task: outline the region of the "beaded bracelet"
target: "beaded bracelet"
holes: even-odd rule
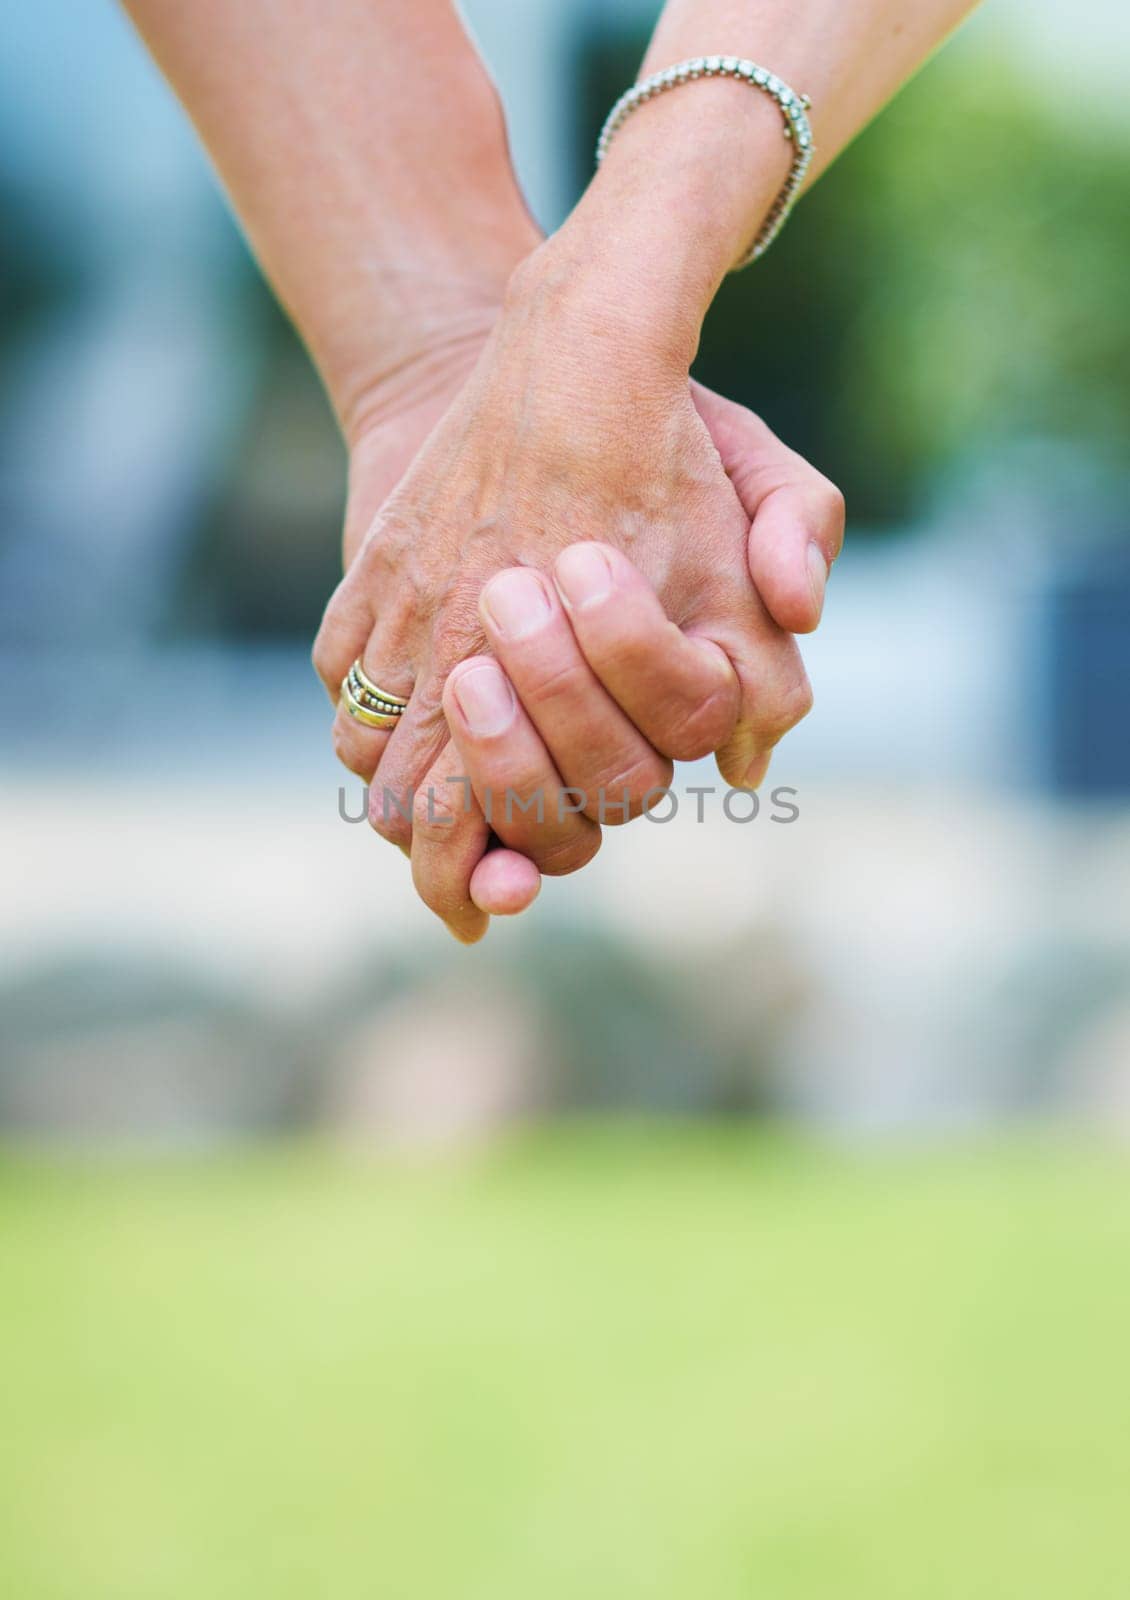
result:
[[[815,152],[808,113],[811,103],[807,95],[799,95],[772,73],[748,59],[712,56],[691,59],[652,75],[633,86],[614,105],[598,138],[596,165],[600,167],[613,137],[631,113],[646,101],[671,88],[701,77],[730,76],[772,97],[784,116],[784,137],[794,143],[794,156],[790,173],[752,245],[732,270],[736,271],[762,256],[782,229],[792,209]]]

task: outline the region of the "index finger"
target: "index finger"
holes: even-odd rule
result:
[[[666,616],[655,590],[623,552],[603,543],[587,542],[569,546],[557,558],[552,576],[582,651],[597,678],[652,746],[672,759],[693,760],[717,750],[731,735],[740,714],[740,679],[724,650],[710,639],[685,633]]]

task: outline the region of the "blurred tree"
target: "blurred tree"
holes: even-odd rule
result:
[[[757,268],[726,280],[706,324],[696,372],[704,381],[756,408],[785,439],[838,481],[847,493],[854,523],[876,526],[910,517],[927,478],[945,463],[1018,437],[1066,437],[1102,454],[1123,452],[1130,418],[1130,326],[1122,312],[1130,244],[1130,145],[1124,123],[1104,125],[1092,108],[1054,104],[1010,63],[985,54],[982,47],[959,39],[930,64],[850,149],[799,208],[781,239]],[[602,29],[585,48],[581,71],[585,112],[579,138],[578,182],[587,181],[594,134],[604,110],[636,70],[644,45],[641,33]]]
[[[1010,64],[955,49],[935,62],[845,156],[830,183],[812,196],[811,226],[826,228],[835,248],[821,250],[821,304],[844,309],[829,432],[835,466],[861,498],[869,491],[857,464],[887,459],[908,498],[929,471],[956,457],[1024,436],[1067,438],[1099,454],[1123,452],[1130,422],[1130,325],[1122,311],[1130,246],[1130,147],[1124,130],[1103,129],[1090,114],[1077,116],[1038,98]]]

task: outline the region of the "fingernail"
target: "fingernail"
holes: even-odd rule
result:
[[[500,733],[508,727],[513,718],[515,710],[515,698],[509,681],[499,668],[492,665],[481,665],[457,677],[453,691],[461,712],[471,732],[480,736],[488,736]]]
[[[554,569],[555,582],[564,603],[575,610],[603,600],[611,591],[613,586],[612,569],[603,551],[593,543],[570,546],[557,557]]]
[[[772,753],[768,752],[758,755],[748,768],[741,787],[751,790],[757,790],[765,779],[772,759]]]
[[[542,627],[550,614],[549,602],[541,580],[532,572],[517,570],[502,573],[487,583],[482,594],[482,603],[490,621],[501,635],[510,639],[521,639]]]
[[[818,618],[822,612],[828,575],[828,566],[822,551],[816,543],[810,543],[807,552],[807,567],[810,586]]]

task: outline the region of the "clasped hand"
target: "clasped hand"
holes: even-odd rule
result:
[[[392,732],[368,728],[338,708],[332,733],[340,760],[370,785],[370,822],[407,853],[420,896],[465,943],[481,938],[492,914],[510,914],[531,903],[543,874],[574,873],[596,854],[604,824],[628,821],[671,780],[673,762],[714,754],[726,783],[755,788],[765,774],[774,745],[811,707],[811,691],[793,634],[818,624],[827,572],[843,537],[843,506],[838,491],[748,411],[704,389],[638,325],[624,326],[540,265],[537,252],[517,274],[495,325],[475,353],[459,340],[447,370],[431,351],[428,393],[365,429],[352,447],[345,576],[330,602],[314,648],[315,667],[334,701],[354,659],[384,688],[410,701]]]

